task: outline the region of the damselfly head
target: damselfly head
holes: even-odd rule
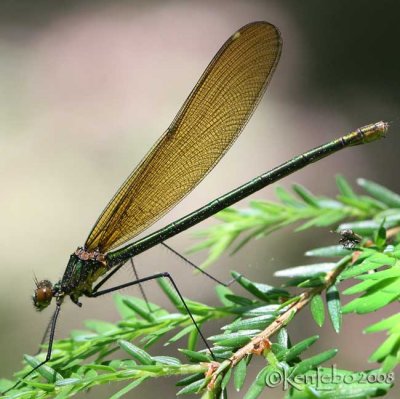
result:
[[[53,287],[51,282],[47,280],[43,280],[39,282],[39,281],[35,280],[36,288],[34,291],[34,294],[32,298],[36,310],[40,311],[46,308],[50,303],[53,297]]]

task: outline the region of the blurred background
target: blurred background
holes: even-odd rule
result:
[[[212,57],[227,38],[242,25],[255,20],[267,20],[279,28],[283,37],[283,54],[267,93],[241,137],[221,162],[199,187],[151,230],[161,227],[257,175],[302,152],[369,123],[382,120],[393,122],[387,139],[368,145],[345,150],[283,180],[280,184],[289,187],[294,182],[304,184],[316,194],[335,195],[334,175],[340,172],[352,182],[358,177],[375,180],[399,193],[400,185],[397,175],[400,90],[399,80],[400,58],[398,48],[400,3],[395,1],[366,2],[265,1],[63,1],[3,0],[0,4],[0,221],[0,265],[2,273],[0,281],[0,376],[9,378],[21,365],[23,354],[35,352],[52,311],[34,312],[31,302],[34,275],[54,281],[61,277],[70,253],[82,244],[101,211],[119,186],[170,123]],[[291,228],[247,245],[233,257],[225,256],[209,270],[220,279],[228,280],[230,270],[236,270],[258,281],[280,283],[271,276],[275,269],[313,262],[302,255],[309,248],[337,243],[337,237],[325,230],[292,234]],[[321,330],[311,321],[307,309],[290,328],[294,341],[316,334],[322,335],[315,352],[337,347],[341,350],[335,360],[340,368],[359,370],[369,367],[367,358],[384,336],[361,334],[362,328],[385,315],[345,317],[343,333],[338,337],[328,325]],[[210,304],[217,304],[213,282],[193,274],[184,263],[162,248],[155,248],[136,258],[140,275],[169,270],[186,296]],[[79,309],[68,301],[63,308],[56,333],[58,338],[67,336],[72,329],[81,329],[85,319],[119,320],[111,298],[105,297],[94,300],[83,299],[83,308]],[[172,398],[176,391],[173,378],[155,382],[149,381],[135,393],[145,398],[155,397],[158,391]],[[216,222],[210,220],[168,241],[172,247],[183,252],[196,242],[192,233]],[[149,284],[147,290],[150,300],[163,305],[166,301],[156,284]],[[115,386],[97,388],[86,397],[108,397],[117,390]],[[150,348],[150,353],[178,356],[176,348],[158,346]],[[273,186],[252,196],[258,199],[273,199]],[[189,257],[200,264],[207,254],[201,253]],[[218,326],[207,326],[205,334],[218,334]],[[136,295],[138,290],[130,289],[123,292]],[[283,394],[276,389],[276,398]],[[246,207],[248,199],[239,204]]]

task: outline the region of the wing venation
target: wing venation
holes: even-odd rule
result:
[[[281,47],[280,32],[271,24],[264,22],[254,22],[243,27],[228,39],[213,59],[190,94],[170,126],[124,183],[103,211],[92,230],[85,244],[87,250],[97,250],[104,253],[121,245],[146,229],[175,205],[197,185],[217,163],[235,141],[252,114],[268,84],[279,58]]]

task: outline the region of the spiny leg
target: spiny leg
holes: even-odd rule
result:
[[[50,319],[48,323],[47,322],[47,326],[40,342],[39,347],[37,351],[34,355],[34,356],[38,355],[41,351],[43,345],[46,341],[52,324],[53,324],[54,312]]]
[[[93,289],[93,292],[97,292],[99,289],[101,287],[115,274],[128,262],[122,262],[114,267],[112,271],[107,274]],[[149,302],[143,288],[142,284],[138,284],[143,298],[150,313],[152,312]],[[135,275],[136,280],[139,280],[139,278],[136,267],[133,262],[133,257],[129,259],[131,263],[133,271]]]
[[[166,242],[161,242],[161,246],[162,245],[190,266],[217,283],[226,287],[228,287],[237,280],[236,279],[232,279],[225,283],[216,278],[195,264],[177,251],[165,243]],[[114,269],[94,287],[93,292],[97,292],[100,287],[104,285],[106,281],[107,281],[125,265],[125,263],[121,263],[112,268]],[[140,291],[149,311],[152,312],[151,308],[143,287],[140,283],[139,285]],[[135,276],[137,281],[139,279],[137,269],[133,262],[133,257],[130,259]]]
[[[142,284],[140,283],[138,283],[141,294],[143,298],[150,313],[152,313],[153,312],[150,306],[148,299],[146,295]],[[130,258],[130,260],[133,271],[135,275],[136,280],[139,280],[139,276],[137,270],[133,261],[133,258]]]
[[[162,245],[181,259],[187,263],[192,267],[206,276],[217,283],[226,287],[229,287],[232,283],[236,281],[236,279],[232,279],[227,282],[226,283],[222,282],[215,277],[210,274],[192,262],[177,251],[175,250],[164,242],[161,242],[161,246]]]
[[[23,380],[45,364],[51,359],[52,349],[54,338],[55,333],[55,329],[57,321],[61,307],[61,304],[57,304],[53,315],[50,323],[50,331],[49,342],[46,357],[44,361],[37,365],[30,371],[20,380],[16,382],[13,386],[4,392],[2,393],[5,394],[15,388],[20,384],[24,381]],[[49,329],[48,325],[45,335],[47,335],[47,330]]]
[[[109,272],[98,284],[97,283],[93,289],[93,292],[97,292],[100,287],[104,285],[108,280],[124,266],[126,262],[125,261],[116,265],[111,272]]]
[[[186,303],[176,284],[171,275],[167,272],[162,272],[164,273],[159,273],[149,276],[114,287],[109,288],[101,291],[94,291],[88,296],[92,297],[96,297],[104,295],[124,288],[139,284],[159,278],[167,278],[170,282],[174,288],[178,295],[185,309],[196,329],[211,355],[214,361],[216,359],[206,339],[202,333]]]

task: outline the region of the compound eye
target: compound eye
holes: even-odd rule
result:
[[[47,307],[50,303],[52,299],[53,295],[53,288],[51,282],[47,280],[42,280],[44,281],[37,282],[33,297],[33,302],[36,309],[40,311]]]

